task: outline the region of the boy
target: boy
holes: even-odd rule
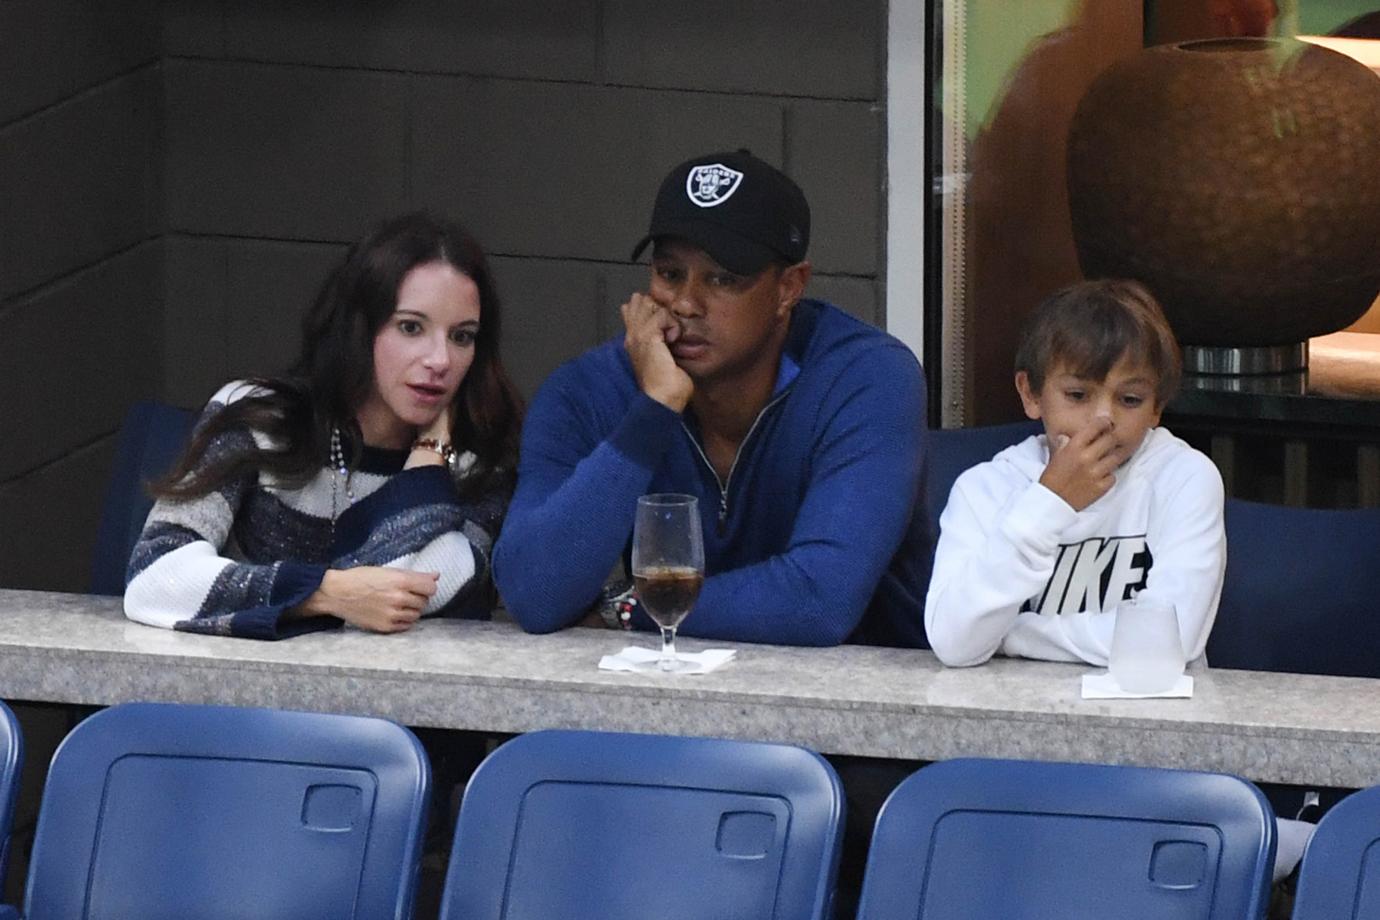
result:
[[[1162,311],[1150,293],[1137,282],[1105,280],[1080,283],[1060,291],[1041,304],[1027,322],[1015,361],[1015,384],[1028,417],[1042,421],[1046,432],[1006,449],[958,477],[941,518],[941,532],[925,609],[926,628],[932,649],[946,666],[977,666],[996,654],[1107,665],[1117,604],[1141,592],[1175,604],[1186,660],[1201,658],[1216,613],[1225,565],[1222,480],[1212,461],[1157,425],[1163,407],[1177,389],[1181,369],[1178,347]]]
[[[1142,284],[1104,279],[1076,284],[1049,297],[1029,318],[1016,354],[1015,383],[1027,416],[1043,422],[1045,432],[1004,450],[958,477],[940,520],[940,532],[925,610],[926,629],[933,652],[947,666],[982,664],[994,654],[1107,665],[1117,604],[1140,592],[1175,604],[1186,660],[1201,659],[1217,610],[1225,564],[1222,480],[1211,460],[1157,425],[1163,408],[1177,389],[1181,368],[1178,346],[1159,305]],[[1314,827],[1306,822],[1278,819],[1279,836],[1273,880],[1278,884],[1297,864]]]

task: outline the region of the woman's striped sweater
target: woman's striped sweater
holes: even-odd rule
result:
[[[346,479],[327,463],[304,485],[289,488],[266,473],[249,474],[203,496],[186,501],[159,500],[153,508],[128,565],[124,606],[128,618],[151,625],[203,633],[273,639],[341,624],[337,618],[284,616],[318,589],[327,570],[372,565],[440,572],[439,587],[422,614],[488,617],[491,599],[488,561],[492,544],[507,505],[508,493],[485,495],[477,501],[461,501],[453,474],[443,465],[402,469],[408,452],[364,447],[359,467]],[[270,442],[261,433],[237,428],[214,439],[202,463]],[[217,391],[203,413],[201,424],[235,400],[255,392],[246,383],[234,382]]]

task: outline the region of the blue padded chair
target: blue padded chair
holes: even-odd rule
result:
[[[44,791],[23,908],[28,920],[84,920],[88,918],[314,920],[411,917],[431,772],[418,740],[403,727],[381,719],[270,710],[169,704],[132,703],[113,707],[87,718],[66,737],[55,754]]]
[[[8,862],[9,841],[13,818],[23,752],[22,737],[19,725],[12,711],[0,700],[0,890],[3,890]]]
[[[1380,509],[1324,510],[1277,506],[1228,499],[1225,510],[1228,556],[1221,604],[1207,647],[1207,659],[1213,667],[1348,676],[1380,677],[1380,617],[1375,616],[1380,592]]]
[[[938,534],[938,520],[948,500],[953,484],[960,474],[979,463],[992,459],[999,451],[1044,430],[1040,422],[1027,421],[1008,424],[951,429],[932,429],[927,432],[925,488],[933,532]]]
[[[544,731],[516,737],[490,755],[472,777],[461,806],[441,911],[442,920],[702,920],[711,916],[720,920],[821,920],[829,911],[839,852],[843,800],[837,776],[824,759],[801,748],[766,743],[592,732]]]
[[[1266,909],[1275,845],[1275,823],[1266,801],[1251,784],[1231,776],[1160,769],[961,758],[924,767],[903,782],[882,808],[872,842],[857,920],[972,920],[979,917],[1006,920],[1140,920],[1258,920]]]
[[[185,443],[196,419],[196,412],[150,401],[140,401],[130,408],[121,427],[94,548],[90,589],[93,594],[123,595],[128,561],[153,502],[144,485],[169,471]]]
[[[1380,916],[1380,787],[1373,787],[1345,797],[1323,817],[1304,854],[1293,912],[1293,920],[1369,920]]]

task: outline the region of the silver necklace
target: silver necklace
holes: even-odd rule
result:
[[[346,464],[339,427],[334,425],[331,432],[330,449],[332,513],[332,525],[336,521],[340,513],[339,502],[339,492],[343,491],[348,504],[353,504],[356,498],[352,488],[351,473]]]

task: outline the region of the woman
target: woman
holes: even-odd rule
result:
[[[480,247],[464,229],[420,213],[387,221],[353,246],[325,283],[303,322],[301,354],[285,376],[231,382],[213,396],[182,459],[153,492],[158,499],[129,562],[124,611],[134,621],[189,631],[272,639],[346,622],[381,633],[405,630],[424,614],[487,616],[492,598],[487,562],[515,477],[521,403],[498,358],[500,306]]]

